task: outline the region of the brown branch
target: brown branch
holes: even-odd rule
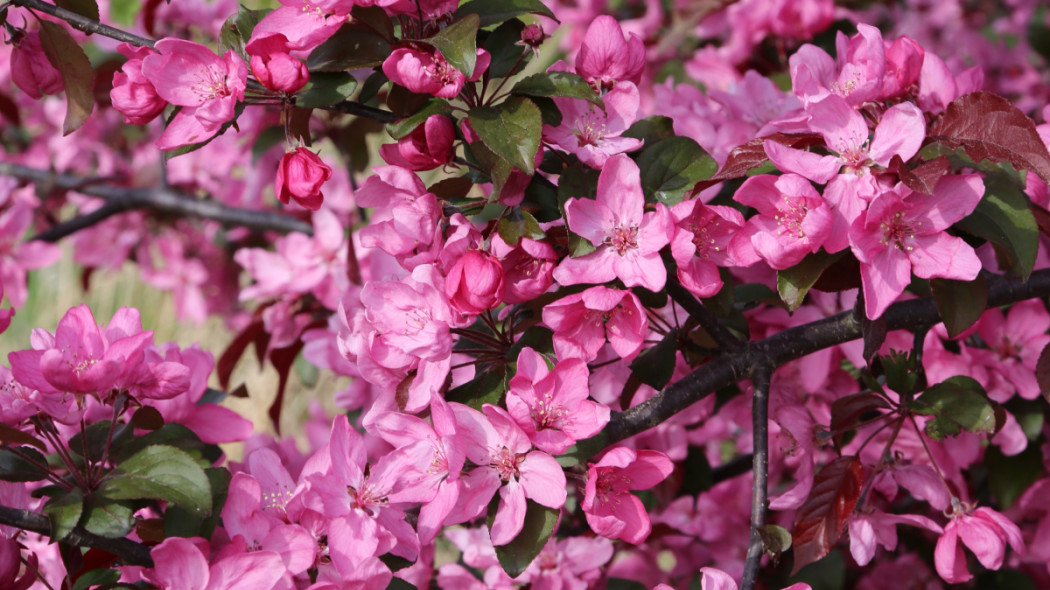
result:
[[[59,224],[35,237],[35,239],[52,242],[92,225],[112,215],[136,209],[146,209],[178,216],[213,220],[228,226],[244,227],[260,231],[269,230],[285,233],[296,232],[312,235],[313,230],[310,224],[290,216],[278,213],[233,207],[214,200],[202,200],[166,187],[150,188],[133,188],[93,183],[81,177],[23,166],[6,162],[0,162],[0,176],[9,176],[65,190],[74,190],[83,194],[103,199],[107,202],[102,209]]]
[[[88,34],[97,34],[135,45],[152,47],[155,42],[150,39],[143,37],[106,25],[69,10],[38,0],[10,0],[10,4],[33,10],[39,11],[60,19],[68,23],[73,27]]]
[[[150,567],[154,567],[149,548],[139,543],[126,538],[106,538],[89,532],[77,525],[62,541],[70,545],[97,548],[117,556],[124,564]],[[0,524],[10,526],[44,535],[50,535],[51,523],[47,516],[26,510],[0,506]]]
[[[769,462],[768,419],[769,397],[773,367],[764,362],[756,366],[752,376],[753,386],[752,418],[753,424],[753,475],[750,538],[741,583],[740,590],[753,590],[762,556],[766,552],[758,530],[766,524],[766,514],[768,507],[768,466]]]

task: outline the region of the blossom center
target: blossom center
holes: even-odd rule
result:
[[[726,233],[722,230],[722,222],[720,218],[712,218],[702,225],[700,221],[694,221],[689,230],[693,235],[692,242],[695,248],[695,256],[704,260],[709,259],[712,252],[717,253],[721,248],[716,245],[715,235]]]
[[[805,233],[803,227],[803,223],[808,212],[808,207],[803,199],[799,198],[790,198],[785,196],[783,200],[783,205],[774,216],[779,226],[778,235],[782,235],[786,234],[790,237],[794,237],[800,239],[805,238]]]
[[[637,237],[638,239],[638,225],[625,226],[621,224],[611,229],[604,243],[614,249],[618,255],[624,256],[630,251],[638,248]]]
[[[492,464],[503,481],[509,481],[512,477],[516,478],[520,477],[520,465],[523,460],[523,455],[516,454],[504,446],[492,456]]]
[[[553,397],[550,392],[537,399],[531,410],[530,415],[536,425],[537,430],[541,430],[550,428],[555,429],[559,429],[566,414],[561,404],[554,402]]]
[[[881,242],[885,246],[893,246],[903,251],[909,251],[913,250],[913,246],[907,244],[908,241],[914,239],[916,234],[909,221],[905,219],[903,211],[898,211],[892,216],[882,221],[880,228],[883,236]]]
[[[591,110],[588,114],[577,120],[578,143],[581,148],[585,146],[597,146],[606,135],[606,131],[605,122],[595,110]]]

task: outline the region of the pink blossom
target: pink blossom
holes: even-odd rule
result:
[[[977,325],[978,333],[991,350],[973,349],[973,353],[987,368],[991,382],[987,388],[989,397],[998,402],[1006,403],[1015,393],[1028,400],[1036,399],[1040,393],[1040,388],[1035,376],[1039,355],[1050,342],[1050,316],[1040,301],[1030,300],[1014,304],[1005,315],[997,308],[990,309],[982,315]]]
[[[510,304],[528,302],[546,292],[553,283],[553,272],[557,258],[555,250],[549,243],[522,237],[516,247],[511,247],[495,232],[491,237],[491,252],[499,257],[504,270],[504,280],[506,287],[503,301]]]
[[[641,39],[632,32],[626,39],[619,23],[615,18],[607,15],[599,15],[589,24],[575,62],[576,72],[601,91],[612,89],[619,81],[628,81],[638,85],[645,65],[645,49]]]
[[[986,507],[981,507],[971,511],[958,508],[938,540],[935,551],[934,558],[937,573],[948,583],[961,583],[969,580],[973,577],[967,569],[966,558],[959,541],[971,550],[983,566],[992,570],[997,570],[1002,566],[1007,543],[1018,553],[1024,553],[1024,544],[1019,527],[1001,514]]]
[[[757,258],[748,244],[738,244],[744,251],[736,250],[736,257],[729,246],[732,238],[744,227],[745,221],[741,213],[730,207],[704,204],[697,199],[691,199],[672,206],[671,213],[675,223],[675,232],[671,244],[671,251],[677,265],[677,277],[683,286],[698,297],[711,297],[721,289],[723,284],[718,267],[745,266]]]
[[[253,551],[268,551],[278,554],[287,570],[293,576],[302,573],[314,565],[319,544],[303,526],[288,523],[262,509],[263,493],[260,483],[253,476],[243,473],[235,473],[229,485],[228,495],[222,510],[223,525],[232,538],[240,536]]]
[[[552,370],[548,368],[546,360],[532,348],[524,347],[519,354],[517,361],[517,372],[510,381],[506,402],[508,412],[537,448],[552,454],[561,454],[577,441],[592,436],[601,430],[609,420],[609,408],[588,399],[588,371],[585,361],[576,357],[559,361]]]
[[[24,305],[28,296],[27,283],[27,271],[48,266],[61,258],[62,252],[59,246],[38,241],[23,241],[24,236],[32,223],[34,214],[33,207],[18,202],[0,213],[0,283],[6,291],[6,295],[12,308],[17,309]]]
[[[804,45],[789,59],[793,91],[805,102],[817,100],[829,94],[835,94],[843,98],[851,105],[859,105],[879,98],[886,67],[885,48],[881,32],[875,27],[865,24],[857,24],[858,34],[851,37],[839,32],[836,41],[837,64],[827,53],[813,45]]]
[[[245,45],[245,51],[250,57],[250,63],[253,74],[264,86],[272,90],[291,94],[297,92],[304,87],[309,80],[309,73],[305,63],[289,54],[291,48],[285,35],[280,33],[264,36],[259,36],[253,33],[252,39]]]
[[[663,204],[656,204],[655,211],[646,213],[638,166],[626,155],[618,154],[609,158],[598,179],[596,200],[581,198],[571,198],[564,204],[568,227],[595,246],[597,251],[577,258],[565,258],[554,272],[554,279],[564,286],[584,283],[599,284],[618,278],[628,287],[642,286],[654,292],[662,290],[666,279],[666,270],[658,251],[670,242],[673,228],[668,210]]]
[[[472,249],[465,252],[456,262],[448,272],[444,285],[445,293],[453,307],[465,315],[476,315],[501,305],[505,288],[503,267],[496,258],[482,251]]]
[[[278,34],[284,35],[288,40],[289,49],[311,50],[326,40],[348,21],[348,16],[354,5],[353,1],[345,0],[281,0],[281,6],[266,15],[255,27],[252,32],[252,39]]]
[[[891,42],[885,41],[885,54],[887,65],[885,74],[882,82],[881,95],[883,99],[890,99],[897,98],[910,92],[918,85],[922,67],[924,62],[925,52],[921,45],[907,36],[902,36]]]
[[[607,539],[599,537],[570,537],[562,540],[550,539],[524,573],[514,581],[529,584],[534,588],[561,588],[565,589],[593,587],[603,576],[602,568],[611,560],[614,554],[613,544]]]
[[[151,555],[156,565],[145,576],[161,590],[234,590],[248,587],[260,590],[269,590],[275,587],[287,573],[279,555],[270,551],[242,552],[224,551],[209,565],[207,540],[197,538],[171,537],[151,549]]]
[[[50,63],[43,51],[39,31],[30,30],[16,43],[11,51],[11,78],[16,86],[32,98],[39,99],[46,94],[56,94],[63,91],[64,85],[60,72]]]
[[[436,248],[439,244],[438,225],[441,213],[436,196],[428,191],[417,175],[403,168],[395,166],[381,166],[373,169],[374,175],[369,177],[355,194],[358,206],[374,208],[369,225],[358,231],[362,245],[368,248],[378,248],[395,257],[409,271],[418,264],[432,262],[436,257]]]
[[[451,65],[439,51],[433,50],[426,51],[409,47],[399,47],[384,61],[382,69],[390,80],[416,93],[433,95],[442,98],[453,98],[458,96],[464,85],[468,80],[468,76]],[[469,77],[470,81],[477,80],[488,67],[491,57],[485,50],[478,48],[475,70]]]
[[[546,306],[543,310],[543,322],[554,331],[553,341],[555,350],[559,358],[581,358],[586,361],[593,360],[607,339],[616,353],[628,361],[640,352],[648,327],[648,321],[643,307],[637,297],[631,292],[596,286],[583,292],[566,296]]]
[[[788,173],[781,176],[761,175],[752,177],[745,181],[734,195],[734,201],[756,208],[759,214],[749,219],[745,231],[737,234],[730,246],[733,255],[746,259],[746,247],[738,241],[749,240],[756,253],[776,270],[783,270],[797,264],[808,254],[818,251],[830,235],[832,227],[832,213],[826,202],[807,180],[795,174]]]
[[[9,309],[0,309],[0,333],[2,333],[9,327],[11,320],[15,313],[13,309],[7,308]],[[0,301],[2,301],[4,296],[3,283],[0,281]]]
[[[150,122],[162,112],[168,103],[158,95],[153,83],[142,73],[143,58],[157,53],[151,48],[134,46],[128,43],[122,43],[117,48],[120,53],[128,58],[119,72],[115,72],[113,78],[113,87],[109,95],[114,108],[125,115],[125,122],[129,124],[142,125]]]
[[[397,144],[388,144],[380,147],[380,155],[389,164],[415,171],[430,170],[449,163],[454,155],[453,143],[455,139],[455,127],[450,117],[440,114],[436,114],[429,117],[408,135],[398,140]]]
[[[625,447],[617,447],[605,453],[597,463],[589,464],[585,494],[582,506],[588,523],[593,531],[604,537],[623,540],[636,545],[641,543],[648,537],[651,527],[649,516],[640,499],[629,491],[651,488],[666,478],[673,469],[673,465],[664,453],[651,450],[635,450]]]
[[[737,590],[738,587],[734,579],[728,574],[722,570],[711,567],[700,568],[701,580],[701,590]],[[808,584],[799,582],[785,588],[782,590],[812,590]],[[657,588],[661,587],[670,588],[662,584]]]
[[[849,520],[850,551],[857,563],[862,566],[867,565],[874,557],[877,545],[882,545],[887,551],[894,551],[897,546],[896,524],[906,524],[923,528],[941,534],[944,530],[929,518],[918,514],[889,514],[877,511],[870,514],[860,515],[850,515]]]
[[[234,118],[236,103],[243,101],[248,69],[235,51],[227,51],[221,59],[203,45],[179,39],[165,38],[154,44],[158,53],[143,57],[141,72],[154,86],[158,95],[169,103],[183,108],[177,113],[156,143],[160,149],[167,150],[207,140],[218,132],[222,125]]]
[[[621,136],[637,119],[640,98],[637,87],[631,82],[619,82],[603,96],[604,110],[584,99],[559,98],[553,99],[562,114],[562,123],[556,127],[545,124],[543,131],[544,139],[563,151],[575,154],[584,164],[601,170],[610,156],[640,148],[642,140]]]
[[[278,165],[275,182],[275,194],[280,201],[287,204],[292,200],[304,207],[315,211],[319,209],[323,201],[322,186],[332,175],[332,169],[320,159],[318,155],[304,147],[300,146],[294,150],[285,153]]]
[[[973,211],[984,192],[983,184],[977,175],[955,175],[942,178],[931,195],[915,193],[903,186],[884,192],[872,202],[868,210],[860,214],[850,228],[850,240],[853,252],[861,263],[861,274],[867,318],[875,319],[901,294],[910,281],[912,273],[922,278],[947,278],[961,280],[973,280],[981,269],[981,263],[973,249],[960,238],[948,235],[944,230]]]

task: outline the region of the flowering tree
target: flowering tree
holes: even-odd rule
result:
[[[531,0],[287,0],[263,9],[203,1],[8,0],[2,3],[0,211],[0,333],[27,300],[27,272],[56,263],[68,242],[78,265],[99,271],[133,260],[145,282],[173,293],[180,320],[222,315],[234,337],[222,352],[156,342],[135,308],[97,319],[85,304],[69,309],[52,332],[40,327],[0,368],[0,583],[4,588],[327,589],[350,588],[843,588],[1050,585],[1050,427],[1045,425],[1050,387],[1049,136],[1047,99],[1048,12],[1032,0],[975,12],[964,2],[833,3],[829,0],[594,4]],[[250,349],[281,374],[270,416],[277,425],[294,360],[353,379],[310,449],[252,432],[252,423],[218,403],[244,389],[231,382],[233,366]],[[226,461],[218,444],[245,440],[242,462]]]

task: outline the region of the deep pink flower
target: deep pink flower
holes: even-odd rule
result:
[[[851,226],[849,235],[852,249],[861,264],[861,275],[867,317],[874,320],[899,296],[910,282],[912,273],[922,278],[974,279],[981,269],[981,263],[973,249],[960,238],[948,235],[944,230],[971,213],[984,193],[984,187],[978,175],[952,175],[942,178],[931,195],[914,193],[902,185],[883,193],[872,202],[868,210],[860,214]]]
[[[272,90],[292,94],[303,88],[309,80],[309,73],[305,63],[289,54],[291,48],[284,34],[279,33],[265,36],[253,35],[252,39],[245,46],[245,51],[250,57],[250,63],[253,74],[264,86]]]
[[[278,199],[287,205],[293,198],[296,203],[304,207],[315,211],[319,209],[323,201],[322,185],[332,176],[332,169],[320,159],[318,155],[302,146],[284,154],[278,166],[275,182],[275,192]]]
[[[905,524],[923,528],[941,534],[944,530],[928,517],[916,514],[892,514],[876,511],[870,514],[856,515],[851,515],[848,520],[851,554],[860,566],[864,566],[871,562],[879,544],[889,551],[896,551],[897,543],[896,525]]]
[[[676,226],[671,245],[671,251],[677,265],[677,277],[683,286],[698,297],[711,297],[721,289],[723,284],[718,267],[745,266],[754,261],[756,256],[748,243],[739,244],[747,256],[735,256],[729,246],[732,239],[745,226],[745,220],[740,212],[730,207],[704,204],[698,199],[690,199],[676,205],[670,210]]]
[[[122,43],[117,48],[120,53],[128,58],[119,72],[115,72],[113,78],[113,87],[110,93],[111,102],[115,109],[125,115],[125,122],[129,124],[143,125],[151,121],[162,112],[167,105],[166,101],[159,96],[153,84],[142,72],[143,59],[156,53],[152,48],[134,46],[128,43]]]
[[[416,93],[433,95],[442,98],[455,98],[468,80],[468,76],[451,65],[439,51],[433,50],[426,51],[408,47],[399,47],[384,61],[382,69],[390,80]],[[478,48],[475,71],[469,77],[470,82],[478,79],[488,67],[491,58],[486,50]]]
[[[355,3],[349,0],[280,0],[281,6],[266,15],[255,27],[252,32],[253,38],[281,34],[287,38],[289,49],[311,50],[326,40],[348,21],[348,17]]]
[[[546,292],[553,283],[553,272],[557,258],[555,250],[548,242],[522,237],[516,247],[511,248],[499,236],[497,232],[491,236],[491,252],[499,257],[504,270],[504,279],[506,286],[504,301],[509,304],[527,302]]]
[[[234,590],[242,588],[251,588],[259,590],[271,590],[288,574],[279,556],[271,551],[240,552],[223,550],[211,565],[207,556],[209,552],[207,540],[196,538],[171,537],[150,549],[156,566],[147,572],[147,578],[162,590]]]
[[[416,174],[398,166],[380,166],[373,169],[374,174],[367,179],[355,194],[357,205],[374,208],[368,225],[358,230],[362,245],[368,248],[378,248],[395,257],[406,269],[412,270],[416,265],[435,261],[437,249],[440,245],[438,222],[441,217],[441,211],[435,195],[427,191],[426,187]]]
[[[222,125],[234,118],[237,103],[243,101],[248,69],[235,51],[227,51],[221,58],[202,45],[181,39],[167,38],[158,41],[155,45],[157,53],[143,57],[141,72],[154,86],[158,95],[171,104],[183,107],[175,116],[156,143],[160,149],[167,150],[207,140],[218,132]]]
[[[648,327],[648,321],[643,307],[637,297],[631,292],[596,286],[583,292],[566,296],[546,306],[543,310],[543,322],[554,331],[553,342],[558,359],[581,358],[586,361],[593,360],[607,340],[618,355],[629,361],[640,352]]]
[[[460,312],[469,315],[475,315],[499,306],[502,301],[505,288],[503,267],[496,258],[487,253],[473,249],[465,252],[450,269],[445,280],[444,289],[450,303]]]
[[[618,21],[610,15],[599,15],[592,21],[587,30],[575,62],[576,71],[600,91],[612,89],[618,81],[628,81],[638,84],[645,65],[645,50],[642,40],[633,32],[626,39]]]
[[[788,173],[781,176],[764,175],[754,176],[745,181],[734,195],[734,200],[757,209],[759,213],[749,219],[745,231],[737,234],[730,245],[733,255],[743,259],[747,257],[746,246],[739,244],[739,240],[749,240],[756,253],[776,270],[788,269],[798,263],[808,254],[818,251],[830,235],[832,227],[832,213],[826,202],[807,180],[795,174]]]
[[[1030,300],[1014,304],[1005,315],[998,307],[990,309],[982,315],[977,325],[977,331],[990,350],[971,348],[976,358],[987,367],[990,379],[987,389],[990,398],[1001,403],[1007,402],[1015,393],[1028,400],[1036,399],[1041,391],[1036,378],[1036,366],[1041,352],[1050,342],[1050,315],[1040,301]]]
[[[666,280],[666,270],[658,251],[670,242],[673,227],[668,210],[663,204],[657,203],[653,212],[644,212],[645,205],[638,166],[627,155],[619,154],[608,159],[599,177],[597,187],[597,199],[573,198],[564,203],[568,228],[596,246],[596,251],[577,258],[565,258],[554,272],[554,279],[564,286],[584,283],[599,284],[618,278],[628,287],[641,286],[655,292],[662,290]]]
[[[983,566],[992,570],[997,570],[1002,566],[1007,543],[1018,553],[1024,553],[1024,544],[1019,527],[1001,514],[986,507],[982,507],[969,511],[958,507],[937,543],[934,556],[937,573],[946,581],[953,584],[968,581],[973,577],[967,569],[966,558],[959,541],[971,550]]]
[[[380,155],[389,164],[415,171],[430,170],[449,163],[454,155],[453,142],[455,138],[455,126],[450,118],[441,114],[436,114],[427,118],[425,122],[395,144],[381,145]]]
[[[562,151],[575,154],[584,164],[600,170],[612,155],[635,150],[643,144],[642,140],[621,136],[634,122],[638,115],[640,98],[637,87],[631,82],[619,82],[603,96],[604,110],[584,99],[558,98],[553,99],[563,115],[561,123],[558,127],[544,125],[543,138]]]
[[[38,30],[31,30],[26,32],[19,42],[15,44],[11,51],[11,79],[21,90],[34,99],[40,99],[43,95],[60,93],[65,87],[60,73],[50,62],[44,54]]]
[[[41,241],[29,241],[23,239],[33,222],[34,210],[31,205],[17,202],[0,213],[0,284],[4,288],[12,309],[18,309],[24,305],[28,296],[27,281],[27,271],[48,266],[61,258],[62,250],[58,245],[45,243]]]
[[[651,488],[666,478],[673,469],[673,464],[665,454],[654,450],[636,450],[625,447],[617,447],[604,454],[597,463],[589,464],[585,494],[582,505],[588,524],[595,533],[608,538],[620,539],[636,545],[641,543],[648,537],[651,527],[649,516],[640,499],[629,491]]]

